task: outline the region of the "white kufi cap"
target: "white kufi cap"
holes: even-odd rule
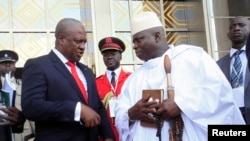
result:
[[[141,31],[155,27],[158,27],[163,26],[161,22],[157,16],[154,12],[147,11],[145,12],[144,12],[138,15],[133,17],[131,20],[130,25],[131,23],[131,31],[132,35],[133,35]]]

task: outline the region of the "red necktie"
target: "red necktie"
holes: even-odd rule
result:
[[[71,67],[71,73],[75,80],[77,84],[80,89],[83,96],[86,102],[88,103],[88,99],[85,88],[77,73],[75,63],[70,61],[69,60],[66,64]]]

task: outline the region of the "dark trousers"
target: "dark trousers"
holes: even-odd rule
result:
[[[11,135],[10,130],[11,132],[11,127],[9,126],[0,126],[0,141],[11,141]]]

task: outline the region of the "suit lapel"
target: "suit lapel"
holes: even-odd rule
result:
[[[118,79],[118,85],[119,83],[124,81],[124,79],[126,79],[127,74],[125,73],[123,69],[122,68]]]
[[[49,55],[54,64],[55,67],[62,75],[69,83],[69,85],[71,85],[76,92],[80,99],[85,102],[80,90],[77,85],[77,84],[71,74],[70,71],[68,71],[65,65],[66,64],[63,64],[61,60],[55,55],[53,51],[51,51]]]
[[[87,83],[87,88],[88,98],[89,102],[88,100],[88,103],[91,104],[91,101],[89,101],[93,98],[90,97],[92,97],[91,93],[93,93],[91,87],[91,83],[96,83],[91,81],[93,81],[91,78],[91,74],[89,74],[87,70],[88,70],[87,67],[86,67],[78,62],[76,62],[76,65],[79,67],[85,78]],[[81,96],[81,98],[83,99],[84,103],[85,101],[82,96],[81,92],[80,91]],[[79,91],[81,90],[79,89],[78,87]]]
[[[231,85],[230,72],[230,55],[228,54],[225,58],[225,59],[222,64],[224,65],[221,67],[223,72],[224,72],[224,73],[226,77],[230,83]]]

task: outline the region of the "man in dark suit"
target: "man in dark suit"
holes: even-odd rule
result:
[[[245,53],[247,40],[250,30],[250,21],[246,18],[240,16],[230,20],[230,22],[228,36],[232,43],[232,46],[230,50],[230,53],[218,60],[217,63],[227,78],[231,85],[233,89],[233,92],[235,100],[238,105],[247,124],[250,124],[250,74],[249,69],[247,66],[246,51]],[[235,76],[233,73],[237,72],[235,67],[234,62],[236,62],[236,52],[239,52],[239,58],[241,66],[238,73]],[[237,83],[234,83],[234,78],[237,78]],[[231,77],[234,76],[236,77]]]
[[[55,34],[56,39],[55,46],[49,54],[33,59],[27,61],[24,67],[22,78],[23,82],[21,103],[24,115],[29,119],[35,121],[35,132],[37,141],[59,141],[63,140],[82,141],[96,141],[99,135],[106,141],[114,141],[114,135],[110,126],[104,106],[99,98],[95,82],[95,78],[92,71],[85,65],[79,62],[85,50],[85,45],[87,41],[85,28],[80,21],[69,18],[60,20],[56,27]]]
[[[24,123],[26,119],[24,117],[22,113],[18,104],[20,99],[16,99],[16,105],[15,105],[8,107],[3,106],[1,103],[3,99],[1,99],[1,94],[0,97],[0,141],[10,141],[15,139],[15,141],[21,141],[21,134],[17,134],[14,137],[12,133],[22,133],[23,131]],[[15,79],[14,74],[16,69],[15,65],[18,60],[18,54],[15,52],[11,50],[1,50],[0,53],[0,88],[1,90],[4,83],[5,78],[5,74],[11,72],[11,80],[10,78],[11,83],[15,84],[17,90],[16,91],[16,95],[20,95],[20,90],[19,92],[17,88],[18,88],[19,84],[16,83],[18,79]]]

